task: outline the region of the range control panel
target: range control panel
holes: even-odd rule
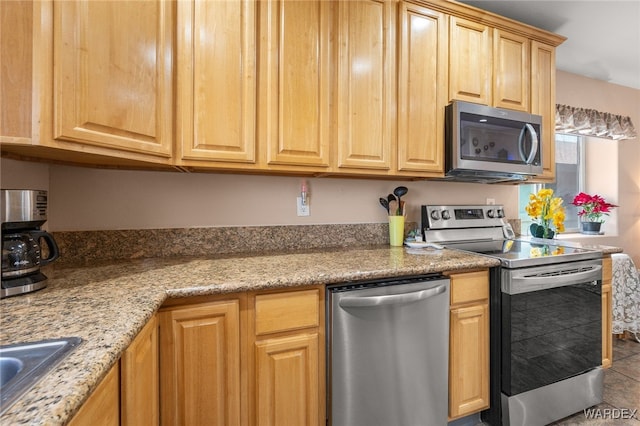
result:
[[[423,205],[421,208],[422,229],[455,229],[466,228],[495,227],[502,226],[505,215],[504,209],[502,205]]]

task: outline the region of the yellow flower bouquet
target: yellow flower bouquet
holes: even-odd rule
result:
[[[525,208],[528,215],[533,219],[534,223],[531,224],[530,229],[531,235],[538,238],[553,238],[555,234],[564,231],[565,210],[563,206],[563,200],[559,197],[553,197],[554,193],[552,189],[545,188],[540,190],[535,194],[530,194],[529,199],[529,203]]]

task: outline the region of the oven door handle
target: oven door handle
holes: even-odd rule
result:
[[[446,290],[446,285],[440,285],[440,286],[415,292],[391,295],[371,296],[357,297],[359,296],[348,296],[341,298],[338,305],[343,308],[352,308],[373,307],[398,304],[406,304],[420,301],[444,293]]]
[[[508,283],[504,283],[502,287],[502,291],[509,294],[517,294],[571,285],[583,283],[596,282],[602,278],[602,265],[593,265],[588,270],[572,273],[564,274],[560,273],[546,276],[511,276]]]

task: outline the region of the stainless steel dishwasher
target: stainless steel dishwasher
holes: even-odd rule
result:
[[[327,391],[328,423],[333,426],[414,426],[443,425],[447,423],[448,399],[449,279],[439,275],[405,278],[327,286]]]

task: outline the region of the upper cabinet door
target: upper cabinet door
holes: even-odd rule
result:
[[[394,144],[395,106],[395,64],[396,16],[395,3],[390,1],[363,0],[339,2],[338,77],[337,81],[338,135],[338,168],[389,170],[392,164],[392,148]]]
[[[443,172],[444,156],[444,108],[447,102],[447,20],[445,15],[411,3],[404,2],[400,3],[400,41],[398,83],[398,170],[416,172]]]
[[[268,166],[318,166],[325,169],[329,166],[329,144],[331,136],[330,98],[331,92],[331,69],[330,46],[332,34],[334,2],[320,0],[306,1],[271,0],[260,2],[261,46],[260,50],[261,78],[261,103],[259,107],[261,146],[266,147],[266,161]]]
[[[450,64],[449,95],[450,100],[459,100],[488,105],[492,104],[491,96],[492,92],[492,29],[485,25],[452,16],[450,20],[450,33],[449,58]]]
[[[177,127],[179,158],[184,159],[196,159],[245,163],[255,163],[256,143],[256,13],[257,3],[249,0],[237,1],[220,1],[190,0],[177,2],[178,39],[177,76]]]
[[[542,115],[542,152],[543,174],[536,178],[553,181],[555,178],[555,95],[556,91],[555,76],[555,47],[535,41],[531,41],[531,114]]]
[[[172,17],[172,2],[162,1],[59,1],[54,4],[54,138],[97,146],[170,157],[172,150]]]
[[[496,29],[494,33],[494,87],[493,102],[494,106],[514,110],[529,112],[530,68],[530,43],[527,38]]]

